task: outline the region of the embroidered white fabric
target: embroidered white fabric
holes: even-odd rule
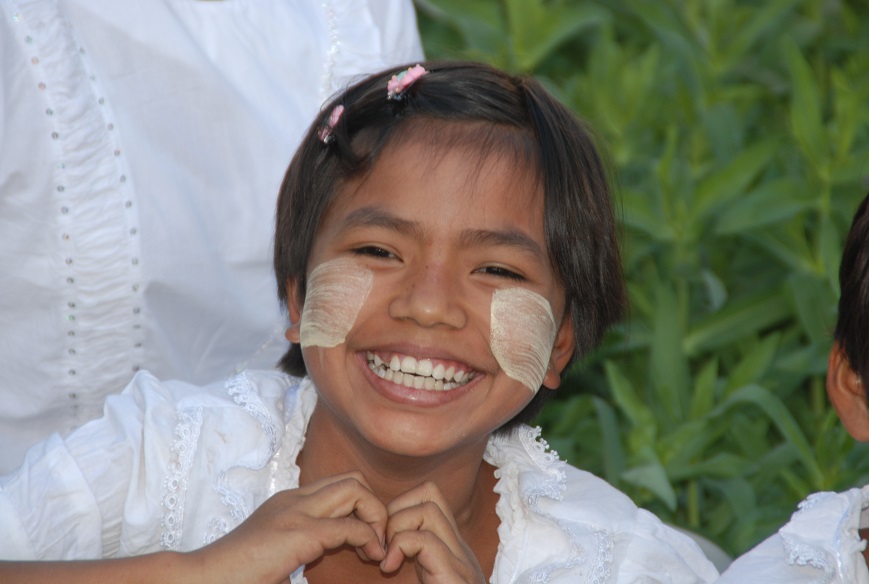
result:
[[[824,492],[812,494],[803,501],[787,523],[775,534],[733,562],[721,577],[720,584],[762,583],[767,584],[869,584],[869,571],[862,553],[867,543],[861,540],[859,530],[868,526],[869,522],[863,519],[864,510],[869,508],[869,485],[840,493]]]
[[[202,407],[186,410],[178,410],[178,421],[175,433],[176,439],[171,448],[172,457],[168,470],[168,475],[164,480],[165,493],[162,500],[164,511],[162,525],[161,546],[168,550],[175,550],[181,538],[184,513],[184,503],[192,461],[195,454],[202,422]]]

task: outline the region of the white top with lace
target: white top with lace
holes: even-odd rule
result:
[[[165,549],[192,550],[230,531],[277,490],[297,487],[299,475],[295,460],[303,445],[307,423],[316,403],[316,391],[309,379],[299,381],[274,372],[251,371],[202,389],[178,382],[161,383],[149,373],[140,372],[121,395],[108,398],[104,417],[83,426],[65,439],[56,436],[30,450],[21,470],[0,480],[0,559],[70,559],[127,556]],[[491,438],[484,458],[496,468],[500,543],[491,583],[596,583],[639,582],[688,583],[715,581],[716,571],[692,540],[669,528],[601,479],[563,463],[539,438],[539,429],[522,426],[509,436]],[[302,569],[291,577],[294,584],[305,582]]]
[[[761,583],[766,584],[869,584],[869,572],[863,554],[866,543],[859,535],[859,529],[869,527],[869,485],[859,488],[854,488],[842,493],[822,492],[813,494],[800,504],[788,523],[775,534],[733,562],[720,579],[721,584]]]
[[[275,202],[282,177],[301,136],[325,100],[355,77],[422,57],[411,0],[0,0],[0,274],[0,372],[0,475],[19,466],[28,447],[57,431],[63,434],[100,414],[105,396],[125,386],[139,367],[162,377],[208,384],[248,367],[272,367],[286,346],[272,269],[271,252]]]

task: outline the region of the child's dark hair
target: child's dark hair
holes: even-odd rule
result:
[[[854,216],[845,244],[839,270],[839,279],[841,291],[838,306],[838,317],[834,335],[845,355],[852,370],[857,373],[866,386],[869,379],[869,305],[869,194],[867,194]]]
[[[510,154],[524,161],[543,187],[545,232],[550,263],[565,292],[567,317],[572,319],[576,342],[573,358],[582,358],[598,345],[606,329],[623,316],[625,294],[608,171],[586,127],[532,78],[511,76],[487,65],[468,62],[425,62],[426,74],[409,87],[399,100],[387,100],[387,83],[392,76],[407,66],[391,69],[358,82],[328,104],[309,129],[287,171],[278,200],[274,260],[279,298],[286,307],[288,282],[294,279],[300,304],[304,299],[308,261],[320,222],[343,182],[367,174],[389,144],[419,136],[438,147],[438,134],[444,135],[446,149],[456,144],[475,147],[483,158],[493,154]],[[552,392],[543,390],[501,431],[532,420]],[[306,373],[300,345],[293,344],[279,365],[294,376]],[[327,125],[333,108],[343,104],[344,112],[325,144],[318,135]]]

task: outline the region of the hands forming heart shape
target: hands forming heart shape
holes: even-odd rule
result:
[[[327,552],[346,545],[354,546],[361,560],[378,563],[384,575],[397,572],[406,558],[414,558],[418,581],[426,584],[485,583],[486,579],[472,550],[460,535],[454,518],[443,496],[433,483],[424,483],[404,493],[386,505],[377,498],[361,473],[353,472],[329,477],[296,489],[279,492],[270,498],[236,529],[211,545],[191,553],[200,569],[214,570],[216,581],[232,581],[226,577],[241,566],[245,568],[244,581],[287,582],[287,576],[300,566],[314,562]]]

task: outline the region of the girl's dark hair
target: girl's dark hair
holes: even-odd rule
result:
[[[834,333],[835,339],[843,350],[850,366],[864,382],[864,386],[869,386],[869,346],[869,336],[866,331],[869,330],[869,194],[867,194],[854,216],[845,244],[839,270],[839,279],[841,291],[838,306],[838,318]]]
[[[285,175],[277,205],[274,262],[279,299],[286,307],[288,282],[295,281],[300,304],[304,299],[308,262],[319,224],[342,184],[368,173],[390,142],[407,139],[422,124],[429,142],[441,129],[449,145],[456,144],[456,135],[466,134],[459,142],[480,142],[486,156],[498,152],[525,157],[526,163],[543,186],[545,233],[550,262],[565,292],[567,312],[575,330],[575,358],[582,358],[598,345],[606,329],[621,318],[625,305],[625,293],[608,172],[587,128],[533,78],[511,76],[490,66],[471,62],[431,62],[422,64],[428,72],[407,89],[400,100],[387,100],[387,81],[407,66],[390,69],[354,84],[325,107],[306,134]],[[552,392],[543,390],[501,431],[532,420]],[[300,347],[294,343],[280,362],[282,369],[294,375],[304,375],[306,371]],[[336,105],[344,105],[344,112],[325,144],[318,136]]]

